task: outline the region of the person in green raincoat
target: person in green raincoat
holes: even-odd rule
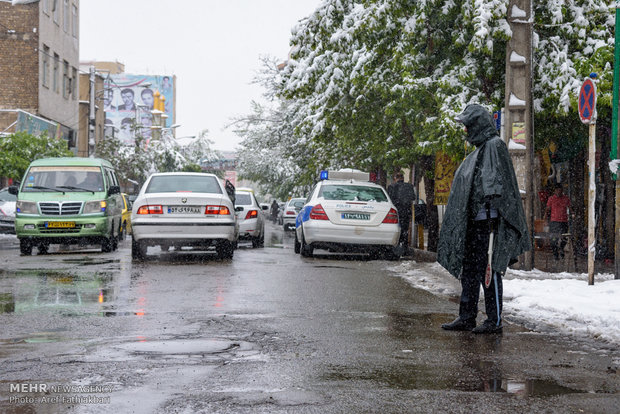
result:
[[[502,278],[508,266],[516,261],[517,256],[530,249],[531,245],[519,190],[511,159],[506,145],[499,137],[491,114],[480,104],[471,104],[455,119],[466,127],[468,142],[477,148],[466,157],[455,173],[439,237],[437,261],[451,274],[460,280],[462,289],[459,307],[459,317],[451,323],[442,324],[442,328],[447,330],[470,331],[477,333],[501,333],[503,328],[501,323],[502,301]],[[487,319],[481,325],[476,326],[480,287],[483,286]],[[484,282],[488,262],[489,242],[493,239],[490,282],[487,288]]]

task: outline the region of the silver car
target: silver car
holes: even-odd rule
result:
[[[255,197],[253,190],[245,188],[238,188],[235,193],[235,210],[239,225],[239,240],[251,240],[253,248],[263,247],[265,238],[265,219],[260,206]]]
[[[146,255],[148,246],[160,246],[164,251],[171,247],[177,249],[187,246],[198,248],[207,248],[214,247],[220,258],[231,259],[238,240],[238,224],[234,209],[234,187],[224,185],[215,174],[174,172],[153,174],[147,179],[133,205],[131,220],[133,229],[132,254],[133,259],[143,259]]]
[[[15,233],[15,218],[16,204],[17,196],[13,195],[8,192],[8,188],[3,188],[0,192],[0,232],[5,233]]]

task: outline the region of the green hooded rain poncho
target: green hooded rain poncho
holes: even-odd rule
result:
[[[476,147],[475,151],[467,156],[455,173],[447,206],[443,219],[438,245],[438,262],[454,276],[460,279],[465,253],[465,244],[468,221],[488,202],[498,213],[498,224],[496,229],[492,265],[494,271],[503,274],[511,261],[516,260],[517,256],[530,249],[531,245],[519,190],[511,159],[506,145],[498,136],[492,116],[485,108],[477,104],[470,104],[456,119],[467,127],[467,141]],[[489,246],[478,246],[486,251]]]

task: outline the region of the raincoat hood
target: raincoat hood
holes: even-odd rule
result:
[[[478,104],[471,104],[466,107],[464,111],[455,118],[456,121],[462,123],[467,129],[467,136],[466,140],[471,144],[478,147],[493,137],[497,135],[497,132],[494,121],[490,113],[482,106]]]

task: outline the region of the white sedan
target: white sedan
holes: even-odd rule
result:
[[[239,240],[250,240],[253,248],[263,247],[265,238],[265,219],[260,206],[255,197],[253,190],[245,188],[237,188],[235,195],[235,209],[239,223]]]
[[[198,248],[207,248],[214,247],[219,257],[228,259],[232,258],[238,237],[238,224],[234,208],[234,187],[225,187],[215,174],[174,172],[153,174],[147,179],[133,205],[131,220],[133,229],[132,254],[133,259],[142,259],[146,256],[148,246],[160,246],[164,251],[171,247],[179,248],[187,246]]]
[[[309,199],[296,218],[295,239],[295,252],[307,257],[313,256],[314,248],[340,252],[367,252],[374,258],[383,257],[390,260],[399,259],[397,248],[399,242],[400,228],[396,209],[382,187],[369,181],[360,180],[358,171],[353,179],[342,179],[337,177],[346,177],[346,174],[334,174],[337,178],[324,179],[315,186]]]

